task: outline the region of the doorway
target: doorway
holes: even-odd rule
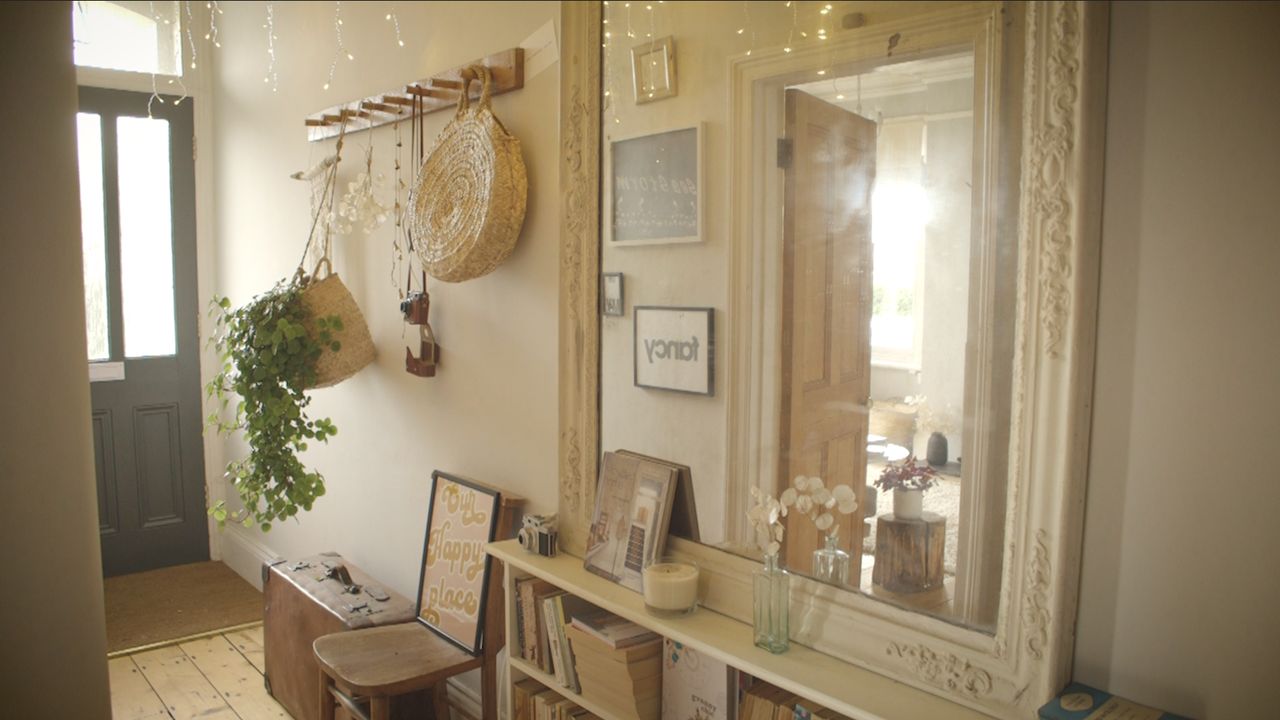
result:
[[[78,131],[87,336],[91,384],[93,441],[104,576],[118,575],[210,559],[203,454],[197,316],[193,117],[192,102],[150,102],[148,93],[81,87]]]

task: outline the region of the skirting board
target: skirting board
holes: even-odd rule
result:
[[[260,591],[263,590],[262,567],[265,562],[277,558],[277,554],[264,545],[245,535],[236,528],[229,525],[222,531],[221,544],[222,561],[235,572]]]

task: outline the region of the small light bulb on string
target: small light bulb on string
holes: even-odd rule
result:
[[[405,45],[401,35],[401,30],[395,6],[394,0],[391,4],[390,12],[387,13],[386,18],[387,20],[392,22],[394,26],[397,43],[399,47],[404,47]]]

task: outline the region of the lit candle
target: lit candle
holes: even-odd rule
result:
[[[643,572],[643,594],[647,609],[657,614],[684,614],[693,610],[696,606],[697,601],[699,570],[695,565],[677,562],[659,562],[646,567]]]

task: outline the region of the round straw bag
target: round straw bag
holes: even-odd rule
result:
[[[455,117],[442,131],[421,168],[409,202],[409,229],[414,233],[418,255],[426,271],[437,280],[459,282],[483,276],[497,267],[513,250],[521,230],[526,208],[527,180],[519,140],[509,134],[490,109],[490,78],[488,68],[476,67],[482,81],[482,95],[476,107],[470,107],[468,95],[470,80],[465,78]]]
[[[309,317],[305,323],[308,334],[318,336],[317,319],[337,316],[342,321],[342,331],[330,331],[340,347],[336,352],[326,347],[316,362],[316,381],[308,389],[328,387],[347,379],[373,361],[375,353],[373,341],[363,314],[352,295],[336,273],[332,272],[329,259],[325,257],[320,261],[311,277],[305,280],[301,298],[309,313]]]

